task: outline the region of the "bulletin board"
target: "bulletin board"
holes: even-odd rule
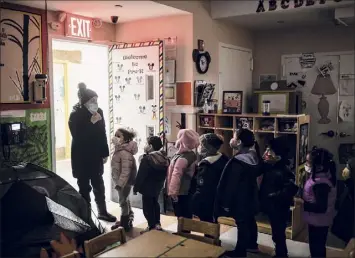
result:
[[[129,44],[125,43],[112,46],[109,51],[109,80],[110,86],[109,90],[110,106],[110,136],[113,137],[116,130],[121,127],[126,128],[133,129],[137,134],[136,140],[138,144],[138,153],[137,157],[144,153],[144,147],[147,137],[155,135],[163,138],[164,134],[164,110],[163,77],[163,41],[149,41],[151,42],[133,43]]]
[[[30,85],[34,78],[35,74],[42,74],[42,40],[41,15],[6,9],[0,9],[1,13],[0,28],[0,82],[1,86],[0,93],[0,103],[25,103],[30,101]]]

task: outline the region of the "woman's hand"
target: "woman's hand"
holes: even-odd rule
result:
[[[81,248],[78,249],[77,246],[75,239],[70,239],[66,237],[63,233],[60,233],[60,239],[59,241],[53,240],[50,242],[50,244],[54,251],[51,256],[53,258],[59,258],[68,254],[75,252],[83,253],[83,249]],[[48,253],[45,249],[42,248],[40,254],[40,258],[49,258]]]

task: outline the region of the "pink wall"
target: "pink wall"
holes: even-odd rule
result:
[[[99,43],[103,44],[104,43],[108,44],[110,41],[114,41],[115,39],[116,28],[114,24],[104,23],[103,22],[102,28],[98,29],[93,28],[93,42]],[[52,30],[49,24],[48,29],[48,31],[50,36],[56,38],[65,38],[64,33],[64,25],[65,23],[63,21],[61,28],[57,31]],[[57,12],[48,11],[48,24],[53,21],[58,22],[57,17]]]
[[[157,39],[162,39],[170,37],[177,37],[177,54],[176,71],[177,81],[192,81],[193,79],[192,57],[193,29],[193,20],[192,15],[183,15],[179,16],[175,16],[155,18],[153,19],[141,20],[118,24],[116,28],[116,42],[128,42],[126,43],[146,41]]]

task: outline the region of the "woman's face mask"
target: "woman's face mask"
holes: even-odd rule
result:
[[[97,113],[98,109],[97,97],[95,97],[91,99],[86,103],[84,105],[88,110],[89,112],[93,114]]]
[[[305,171],[310,174],[312,171],[312,167],[310,159],[310,157],[308,154],[306,157]]]

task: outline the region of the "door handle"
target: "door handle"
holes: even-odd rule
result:
[[[343,132],[340,132],[339,135],[340,138],[344,138],[350,136],[352,136]]]
[[[326,136],[330,138],[334,138],[332,137],[336,136],[336,134],[333,130],[329,130],[329,131],[321,133],[320,135],[322,135]]]

